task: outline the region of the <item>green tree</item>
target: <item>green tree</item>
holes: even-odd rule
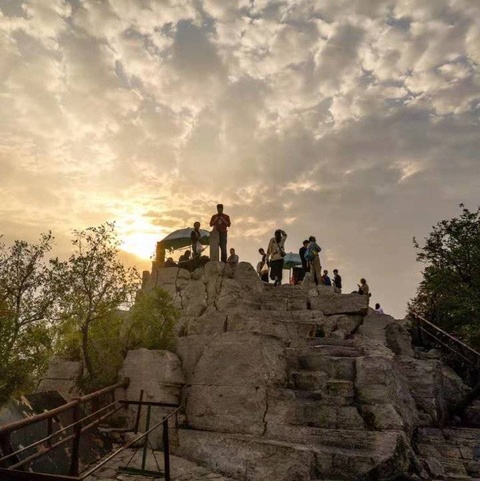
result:
[[[80,231],[74,231],[73,252],[67,262],[56,262],[58,281],[61,286],[61,294],[58,308],[63,321],[80,335],[81,343],[80,350],[87,376],[92,387],[100,383],[102,365],[97,363],[99,359],[96,355],[91,336],[105,322],[112,318],[112,314],[119,308],[131,305],[139,285],[139,276],[135,268],[125,268],[118,258],[118,254],[120,242],[116,236],[114,223],[107,222],[97,227],[93,227]],[[64,328],[65,332],[69,330]]]
[[[168,293],[159,288],[155,288],[149,291],[139,291],[136,301],[129,314],[125,326],[125,350],[135,349],[142,347],[149,349],[173,349],[175,342],[175,326],[179,315],[173,304],[172,299]]]
[[[52,267],[45,257],[51,249],[53,238],[51,233],[42,234],[38,245],[18,240],[8,249],[1,243],[0,248],[0,402],[5,401],[10,395],[18,393],[30,386],[33,380],[45,367],[52,348],[52,325],[50,321],[56,298],[56,293],[52,280],[54,276]]]
[[[448,220],[441,221],[436,224],[422,247],[414,238],[414,244],[417,250],[417,260],[425,264],[422,280],[418,288],[416,297],[410,302],[410,307],[443,328],[459,336],[480,348],[480,206],[474,213],[461,204],[461,212],[459,216]]]

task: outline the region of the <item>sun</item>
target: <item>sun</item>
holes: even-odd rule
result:
[[[121,249],[126,252],[133,254],[140,258],[147,260],[152,258],[155,253],[156,244],[160,239],[160,234],[136,232],[122,236],[122,240]]]

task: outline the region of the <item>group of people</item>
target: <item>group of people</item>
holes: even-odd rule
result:
[[[322,270],[320,258],[320,253],[322,249],[317,242],[315,236],[310,236],[308,240],[304,240],[299,251],[302,266],[297,271],[294,276],[294,283],[304,282],[308,275],[316,285],[332,286],[337,293],[342,293],[342,278],[337,268],[333,270],[333,278],[330,277],[328,270]],[[274,285],[277,286],[281,284],[283,275],[284,259],[286,255],[285,246],[287,235],[285,231],[277,229],[270,240],[266,252],[262,247],[258,251],[262,258],[257,265],[257,272],[263,282],[269,283],[269,279],[274,280]],[[355,293],[362,295],[371,296],[368,284],[365,278],[362,278]],[[384,313],[378,304],[378,313]]]
[[[317,243],[315,236],[310,236],[308,240],[304,240],[302,246],[299,250],[302,266],[294,277],[295,283],[304,281],[305,277],[308,275],[312,276],[312,280],[317,285],[321,284],[334,287],[337,292],[341,293],[342,287],[342,279],[337,268],[333,270],[334,276],[332,280],[328,274],[328,270],[322,270],[320,259],[321,248]],[[278,228],[269,242],[266,253],[263,248],[259,248],[259,253],[262,257],[257,266],[257,271],[262,281],[269,283],[269,278],[274,281],[274,286],[281,285],[283,276],[284,257],[286,256],[285,243],[287,236],[286,232]]]
[[[220,255],[221,262],[225,262],[232,266],[236,266],[239,262],[239,258],[234,248],[230,248],[230,254],[227,258],[227,235],[228,229],[231,225],[230,217],[223,212],[224,207],[223,204],[217,204],[217,213],[212,216],[209,224],[212,229],[218,232]],[[165,262],[165,267],[173,267],[179,265],[184,266],[203,257],[202,254],[206,247],[201,244],[202,233],[200,231],[201,224],[198,221],[194,223],[194,227],[190,235],[191,249],[188,249],[179,257],[178,264],[170,257]]]
[[[337,293],[342,293],[342,278],[337,268],[333,270],[333,279],[329,275],[328,269],[322,270],[320,255],[322,249],[318,244],[314,235],[305,240],[299,250],[301,262],[301,267],[297,268],[293,278],[295,283],[304,282],[308,275],[316,285],[332,286]],[[287,233],[281,229],[277,229],[270,240],[266,251],[261,247],[258,252],[261,256],[261,260],[257,265],[257,271],[262,281],[268,283],[270,277],[276,287],[282,283]],[[217,204],[217,213],[212,216],[209,224],[213,231],[218,231],[220,254],[220,260],[234,267],[240,262],[234,248],[230,248],[230,256],[227,257],[227,237],[228,229],[231,225],[230,217],[224,213],[224,204]],[[184,265],[196,259],[203,257],[202,253],[205,248],[201,243],[200,222],[196,221],[190,237],[191,243],[191,250],[187,250],[179,259],[179,265]],[[362,278],[355,293],[362,295],[371,296],[366,279]],[[165,267],[172,267],[178,265],[169,257],[165,263]],[[375,306],[375,312],[384,313],[379,304]]]

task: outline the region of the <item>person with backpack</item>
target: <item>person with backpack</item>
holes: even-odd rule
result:
[[[314,277],[314,281],[316,285],[322,282],[322,269],[319,254],[322,248],[316,243],[316,239],[314,236],[310,236],[308,245],[304,255],[305,259],[309,262],[310,266],[310,272]]]
[[[275,286],[281,285],[283,274],[283,270],[284,258],[286,254],[284,247],[285,242],[287,235],[283,230],[277,229],[274,234],[274,236],[270,239],[267,251],[267,255],[270,259],[270,277],[274,282]]]

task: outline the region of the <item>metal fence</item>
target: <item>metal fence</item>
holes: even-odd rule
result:
[[[169,435],[168,420],[179,413],[180,406],[176,404],[143,401],[143,391],[139,401],[114,400],[115,389],[128,387],[130,381],[126,377],[123,381],[69,402],[59,407],[0,427],[0,480],[5,481],[81,481],[90,476],[123,451],[143,440],[142,468],[138,469],[125,467],[124,471],[134,474],[150,474],[170,480]],[[142,407],[147,406],[147,420],[145,432],[136,436],[130,441],[93,466],[80,473],[80,443],[82,435],[105,421],[111,416],[129,405],[137,405],[137,415],[134,431],[137,435]],[[57,474],[29,471],[29,465],[34,461],[67,443],[71,443],[69,470],[68,474]],[[145,464],[148,446],[148,436],[162,425],[163,433],[164,471],[147,472]],[[42,422],[46,424],[44,437],[16,450],[12,447],[11,438],[12,433]],[[151,407],[163,407],[174,408],[161,421],[150,427]],[[93,403],[108,394],[111,398],[107,404],[85,416],[82,406],[89,402]],[[60,414],[72,410],[73,423],[55,430],[55,420]]]

